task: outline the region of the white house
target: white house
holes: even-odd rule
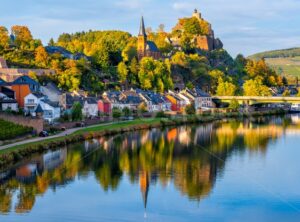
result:
[[[5,94],[1,93],[0,94],[0,111],[4,111],[9,110],[14,111],[18,111],[18,104],[16,100],[8,97]]]
[[[212,98],[209,94],[201,90],[196,88],[197,89],[192,90],[186,89],[184,90],[184,94],[188,97],[194,98],[195,108],[196,110],[203,109],[209,109],[214,107],[214,102],[213,104]]]
[[[50,123],[51,123],[55,120],[59,118],[60,118],[61,110],[58,104],[50,101],[43,95],[39,93],[31,93],[25,97],[24,100],[24,108],[26,113],[28,113],[33,116],[36,116],[37,112],[42,113],[42,118]]]
[[[82,112],[85,117],[94,117],[98,116],[98,103],[96,99],[94,98],[85,98],[83,102],[83,105]]]
[[[61,114],[61,110],[59,106],[58,107],[58,103],[54,103],[50,101],[46,100],[47,101],[42,101],[40,104],[43,110],[43,119],[49,122],[50,123],[54,122],[55,120],[60,118]]]
[[[35,111],[37,107],[41,102],[41,101],[45,99],[45,96],[43,94],[39,93],[31,93],[24,97],[24,109],[25,113],[27,113],[35,116]]]

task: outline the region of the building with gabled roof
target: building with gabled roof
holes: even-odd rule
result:
[[[140,60],[145,57],[151,57],[155,59],[159,59],[162,58],[162,55],[155,43],[153,41],[149,41],[147,36],[144,22],[144,18],[142,16],[140,24],[140,28],[138,36],[138,44],[137,48],[138,54],[138,59]]]

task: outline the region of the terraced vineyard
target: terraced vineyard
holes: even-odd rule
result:
[[[0,119],[0,141],[3,140],[13,139],[17,137],[25,135],[30,133],[34,130],[30,127],[26,127],[10,122]]]
[[[266,58],[266,61],[268,65],[269,65],[276,70],[276,72],[283,75],[287,75],[300,77],[300,56],[296,56],[298,57],[279,58]]]
[[[299,77],[300,79],[300,48],[294,48],[290,49],[278,50],[264,52],[249,56],[249,58],[254,59],[258,59],[265,58],[266,61],[269,66],[273,67],[276,72],[287,77]]]

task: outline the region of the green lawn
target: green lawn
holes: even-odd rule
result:
[[[48,143],[48,142],[64,140],[65,138],[69,136],[82,134],[90,132],[100,132],[106,130],[111,130],[116,129],[125,128],[129,126],[133,126],[133,125],[137,126],[145,124],[153,124],[158,123],[160,122],[160,118],[151,118],[149,119],[137,119],[132,121],[116,122],[111,124],[103,125],[99,125],[92,127],[80,129],[72,134],[67,136],[63,136],[55,138],[43,139],[45,140],[25,144],[23,145],[19,145],[3,150],[0,151],[0,154],[2,154],[20,149],[26,146],[42,144],[43,143]]]
[[[82,129],[74,133],[77,134],[88,132],[99,132],[105,130],[109,130],[122,128],[134,125],[150,124],[160,123],[160,118],[152,118],[150,119],[138,119],[131,121],[121,122],[117,122],[112,124],[106,125],[101,125],[93,127]]]

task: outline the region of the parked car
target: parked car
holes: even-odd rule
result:
[[[39,133],[39,137],[48,137],[49,135],[47,131],[42,131]]]
[[[76,123],[76,127],[85,127],[85,123],[83,122],[79,123]]]

